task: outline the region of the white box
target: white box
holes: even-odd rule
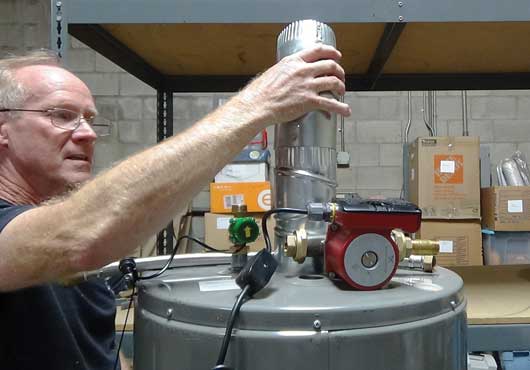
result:
[[[215,182],[225,183],[242,182],[259,182],[268,181],[268,164],[264,162],[259,163],[234,163],[226,165],[215,177]]]

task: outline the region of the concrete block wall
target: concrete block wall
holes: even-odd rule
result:
[[[339,191],[354,191],[364,196],[373,195],[398,196],[401,190],[402,178],[402,149],[403,133],[407,120],[407,92],[350,92],[344,99],[352,108],[352,116],[345,120],[345,137],[346,149],[351,155],[351,168],[337,170]],[[100,113],[115,122],[111,137],[101,138],[97,144],[95,163],[97,172],[134,153],[156,143],[156,92],[151,88],[75,39],[71,38],[68,66],[92,89]],[[468,91],[468,114],[470,134],[480,136],[482,142],[490,146],[493,164],[519,150],[530,156],[530,91],[526,90],[510,91]],[[0,52],[16,52],[49,45],[49,0],[0,0]],[[174,132],[178,133],[191,125],[216,107],[220,100],[227,98],[230,94],[179,94],[174,97]],[[438,135],[462,135],[462,113],[460,91],[440,91],[438,95]],[[427,136],[428,132],[423,123],[421,110],[423,99],[421,92],[412,92],[412,125],[408,141],[420,136]],[[268,138],[273,141],[272,129]]]

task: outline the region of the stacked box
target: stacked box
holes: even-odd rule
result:
[[[484,228],[495,231],[530,231],[530,186],[503,186],[486,188],[481,190],[482,204],[482,223]]]
[[[439,264],[443,266],[474,265],[482,265],[482,248],[480,218],[480,143],[478,137],[421,137],[409,146],[408,164],[409,168],[408,178],[409,200],[417,205],[422,211],[422,226],[416,237],[424,239],[439,240],[441,244],[440,252],[437,258]]]

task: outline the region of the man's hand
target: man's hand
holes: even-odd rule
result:
[[[257,113],[262,117],[266,117],[267,125],[291,121],[298,118],[311,111],[318,110],[349,116],[351,111],[348,105],[340,102],[326,94],[320,94],[324,92],[330,92],[337,97],[345,93],[345,73],[343,69],[338,63],[341,57],[340,52],[328,45],[319,44],[286,57],[251,82],[239,95],[241,101],[248,109]]]

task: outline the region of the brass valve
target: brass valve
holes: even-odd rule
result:
[[[403,232],[399,230],[392,230],[392,236],[398,247],[401,260],[411,255],[426,256],[433,256],[439,254],[439,242],[430,240],[414,240],[409,237],[405,236]]]

